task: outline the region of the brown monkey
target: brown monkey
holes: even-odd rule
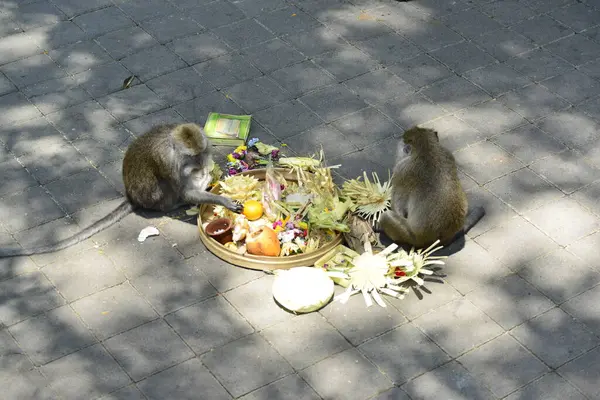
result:
[[[133,141],[128,148],[123,159],[123,179],[127,198],[113,211],[105,217],[67,239],[51,245],[28,249],[18,248],[0,249],[0,257],[20,256],[52,252],[66,248],[88,238],[112,225],[133,211],[139,209],[155,210],[166,212],[187,204],[194,205],[205,203],[221,205],[235,212],[241,212],[242,205],[226,197],[210,193],[206,191],[211,179],[211,161],[210,144],[201,127],[192,123],[186,124],[167,124],[154,127]]]
[[[439,143],[438,134],[435,130],[417,127],[413,127],[405,132],[399,146],[392,178],[392,193],[391,208],[380,217],[377,231],[382,231],[394,242],[410,245],[418,249],[427,247],[439,239],[441,245],[445,246],[453,242],[455,238],[461,231],[465,233],[486,214],[482,207],[477,207],[468,213],[468,204],[466,195],[459,180],[454,156]]]

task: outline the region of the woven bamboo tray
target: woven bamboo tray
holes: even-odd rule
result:
[[[307,254],[301,254],[283,257],[273,257],[249,255],[240,255],[228,249],[205,233],[202,227],[203,221],[212,215],[213,205],[207,204],[203,204],[198,215],[198,224],[200,239],[209,251],[221,259],[231,264],[242,267],[258,270],[267,270],[288,269],[301,266],[311,266],[324,255],[342,243],[342,236],[339,232],[333,240],[315,251]],[[243,172],[242,174],[252,176],[262,181],[265,179],[266,169],[258,169]],[[297,181],[296,175],[288,170],[280,168],[275,168],[275,170],[283,175],[286,180],[293,181]],[[218,194],[220,185],[216,184],[211,190],[212,193]]]

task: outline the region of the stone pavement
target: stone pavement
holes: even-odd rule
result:
[[[3,399],[336,399],[600,399],[600,146],[600,3],[596,0],[417,0],[406,3],[383,0],[1,0],[0,27],[0,245],[27,244],[63,238],[105,214],[121,200],[120,162],[129,140],[157,122],[204,121],[209,111],[253,114],[252,135],[304,155],[323,145],[331,163],[342,163],[341,175],[356,178],[364,169],[388,176],[398,134],[415,123],[436,127],[444,144],[454,151],[470,201],[485,206],[488,214],[470,233],[463,248],[447,260],[445,283],[427,282],[426,289],[386,308],[365,308],[361,297],[354,297],[348,305],[331,304],[319,312],[295,317],[280,310],[271,299],[271,276],[227,265],[206,251],[198,240],[194,219],[135,214],[84,243],[55,254],[0,260],[0,377]],[[139,244],[136,235],[149,223],[160,227],[161,235]],[[138,76],[130,89],[120,90],[124,78]]]

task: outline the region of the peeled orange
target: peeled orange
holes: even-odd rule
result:
[[[263,207],[261,202],[254,200],[249,200],[244,203],[243,208],[243,214],[249,219],[247,220],[253,221],[259,219],[263,214]]]

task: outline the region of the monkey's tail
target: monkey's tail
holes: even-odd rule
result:
[[[466,218],[463,230],[464,234],[465,234],[477,223],[485,216],[485,211],[483,207],[481,206],[477,206],[470,210],[467,215]]]
[[[40,254],[53,252],[64,249],[89,238],[95,234],[105,229],[114,224],[132,212],[134,208],[132,204],[126,199],[113,211],[103,218],[70,237],[56,243],[41,247],[27,248],[14,248],[0,249],[0,258],[19,256],[27,256],[35,254]]]

